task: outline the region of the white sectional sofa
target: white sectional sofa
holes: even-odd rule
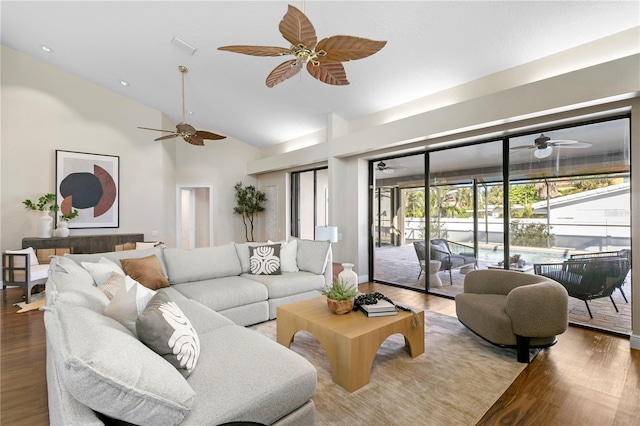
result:
[[[244,326],[273,319],[278,305],[317,296],[319,289],[332,280],[330,243],[295,239],[281,246],[281,275],[254,275],[250,273],[249,244],[228,244],[216,247],[186,250],[156,247],[151,249],[92,254],[69,255],[52,259],[46,289],[45,321],[47,341],[47,374],[50,422],[55,425],[107,425],[114,419],[141,425],[217,425],[241,421],[269,425],[311,425],[315,423],[315,409],[312,399],[316,386],[316,370],[308,361],[286,348]],[[199,340],[200,350],[196,366],[190,374],[178,369],[139,340],[135,332],[105,313],[110,301],[86,268],[100,264],[102,257],[116,263],[123,259],[146,259],[156,256],[171,286],[157,290],[166,294],[188,319]]]

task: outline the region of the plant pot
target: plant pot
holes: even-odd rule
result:
[[[65,221],[59,221],[56,228],[53,234],[57,237],[68,237],[70,233],[70,231],[68,227],[68,223]]]
[[[50,216],[49,211],[43,211],[41,215],[38,220],[37,235],[35,235],[39,238],[51,238],[52,234],[52,226],[53,218]]]
[[[327,304],[329,309],[333,312],[337,314],[344,314],[349,312],[353,309],[354,303],[354,299],[342,300],[336,300],[327,298]]]

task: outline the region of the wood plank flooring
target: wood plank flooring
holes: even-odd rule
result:
[[[558,344],[540,353],[481,419],[478,425],[561,425],[565,426],[636,425],[640,424],[640,351],[630,350],[627,338],[579,328],[572,327],[560,337]],[[12,304],[22,299],[21,289],[8,289],[8,302],[0,302],[0,425],[49,425],[48,415],[45,367],[45,334],[42,311],[35,311],[18,314]],[[455,306],[452,300],[380,284],[368,283],[360,285],[360,291],[367,293],[379,291],[398,303],[423,308],[455,317]],[[365,424],[373,425],[369,418]]]

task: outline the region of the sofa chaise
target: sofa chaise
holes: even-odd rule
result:
[[[308,361],[286,348],[244,326],[274,319],[277,305],[318,296],[321,288],[332,280],[330,246],[328,242],[293,239],[284,244],[270,244],[279,247],[281,263],[277,274],[252,274],[251,246],[267,246],[267,244],[229,244],[210,248],[188,249],[156,248],[95,254],[74,254],[52,258],[46,288],[45,322],[47,345],[47,376],[50,419],[51,424],[78,425],[108,425],[112,419],[140,425],[219,425],[231,422],[253,422],[266,425],[306,425],[315,423],[315,407],[312,400],[316,387],[316,370]],[[120,263],[136,289],[143,287],[131,279],[151,259],[168,283],[157,290],[143,289],[152,295],[150,306],[157,297],[171,303],[185,316],[198,341],[199,353],[195,367],[188,371],[173,366],[170,355],[158,353],[141,341],[141,325],[116,320],[109,311],[118,296],[110,300],[103,288],[119,275],[113,272],[105,275],[105,264]],[[95,285],[110,274],[100,286]]]

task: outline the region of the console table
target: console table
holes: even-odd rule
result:
[[[138,233],[132,234],[118,234],[90,235],[44,238],[28,237],[22,239],[22,248],[32,247],[36,249],[70,248],[71,253],[88,253],[86,254],[114,251],[116,245],[139,242],[144,241],[144,234]]]

